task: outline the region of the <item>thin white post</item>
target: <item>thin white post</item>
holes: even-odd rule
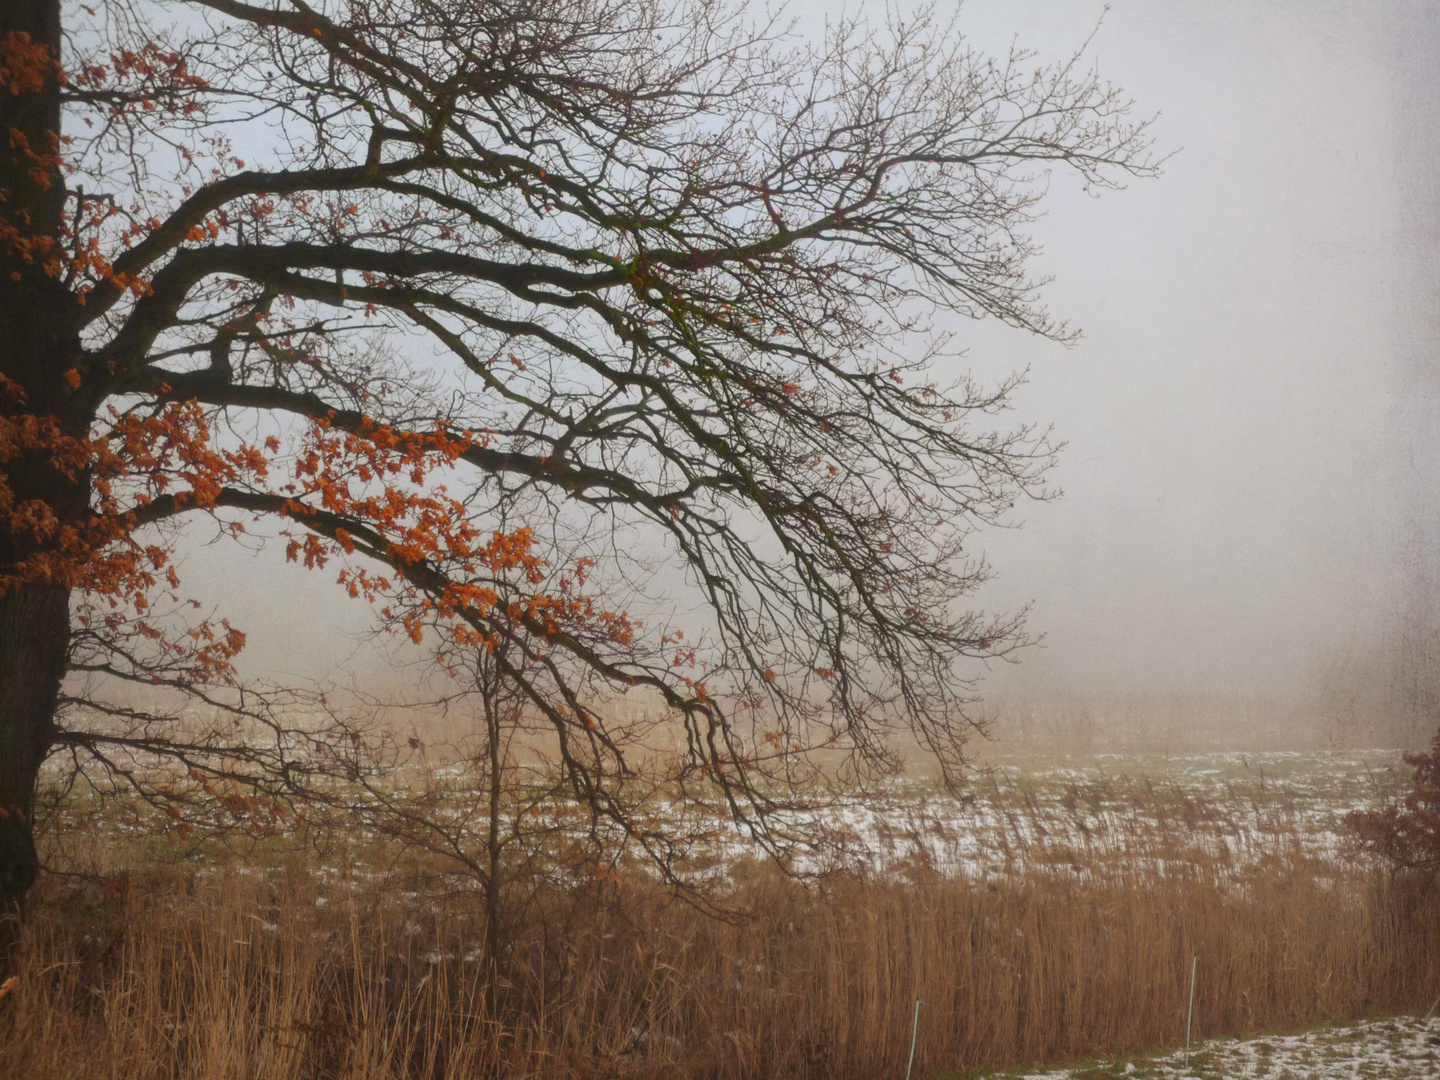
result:
[[[914,1017],[912,1027],[912,1039],[906,1073],[906,1080],[910,1080],[918,1034],[918,1020],[920,1008],[926,1004],[923,1000],[917,998],[915,1002],[914,1011]]]
[[[1198,955],[1193,955],[1192,960],[1192,975],[1190,984],[1189,1005],[1187,1016],[1185,1061],[1185,1067],[1189,1068],[1190,1049],[1197,967],[1198,963]]]

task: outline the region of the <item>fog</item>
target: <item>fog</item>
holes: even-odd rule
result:
[[[956,323],[973,369],[987,376],[1029,367],[1031,381],[1014,396],[1015,420],[1051,424],[1067,446],[1053,476],[1064,497],[1020,509],[1023,527],[976,537],[998,573],[980,602],[1006,609],[1033,602],[1029,626],[1043,644],[984,677],[989,692],[1198,691],[1286,696],[1341,692],[1356,681],[1395,682],[1396,657],[1430,656],[1440,484],[1440,184],[1440,8],[1428,3],[1175,3],[1119,1],[1107,13],[1088,50],[1103,74],[1129,91],[1168,159],[1162,177],[1093,199],[1057,171],[1044,219],[1036,224],[1050,308],[1085,332],[1070,349],[994,324]],[[250,670],[317,674],[344,664],[364,623],[361,606],[340,596],[326,573],[311,576],[267,553],[250,564],[202,547],[186,556],[195,582],[222,572],[235,590],[234,621],[253,627]],[[1095,29],[1102,7],[1073,0],[973,0],[959,21],[979,49],[1003,53],[1014,39],[1048,61],[1068,57]],[[804,27],[816,26],[825,9],[805,3],[795,9]]]
[[[1305,692],[1414,616],[1429,617],[1437,518],[1437,349],[1440,345],[1440,198],[1440,112],[1434,83],[1440,55],[1440,11],[1430,4],[1120,4],[1110,10],[1090,49],[1102,72],[1131,92],[1140,111],[1155,111],[1158,148],[1172,153],[1161,178],[1094,201],[1056,175],[1048,217],[1037,226],[1052,307],[1085,329],[1083,342],[1068,350],[989,327],[968,328],[972,359],[1031,368],[1031,382],[1015,399],[1019,416],[1050,421],[1068,445],[1056,473],[1064,499],[1028,510],[1024,529],[984,539],[1000,577],[992,594],[1002,604],[1034,600],[1032,626],[1046,642],[991,685],[1082,689],[1161,688],[1279,693]],[[971,3],[964,10],[979,44],[1001,48],[1009,33],[1053,57],[1084,38],[1100,12],[1084,4]]]

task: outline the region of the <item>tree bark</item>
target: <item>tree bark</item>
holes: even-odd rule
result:
[[[53,742],[58,693],[66,668],[70,626],[68,577],[54,549],[65,525],[83,521],[88,511],[88,478],[57,463],[52,436],[84,437],[89,425],[85,397],[71,384],[82,364],[78,336],[72,328],[75,299],[64,283],[66,190],[59,167],[60,95],[59,75],[60,11],[58,0],[5,0],[0,5],[0,37],[8,70],[0,85],[0,347],[0,515],[0,916],[5,917],[0,965],[5,965],[23,902],[38,873],[32,821],[38,772]]]
[[[17,588],[0,597],[0,900],[8,916],[16,913],[39,872],[32,825],[37,776],[53,741],[55,705],[64,671],[69,632],[69,595],[65,586],[33,585]]]

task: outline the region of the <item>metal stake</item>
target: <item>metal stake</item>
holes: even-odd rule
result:
[[[1192,974],[1190,986],[1189,1009],[1187,1016],[1185,1063],[1186,1068],[1189,1069],[1190,1050],[1196,978],[1196,973],[1198,962],[1198,954],[1192,957]]]
[[[910,1080],[911,1072],[913,1065],[918,1034],[918,1020],[920,1008],[926,1004],[923,1000],[917,998],[915,1002],[913,1023],[912,1028],[912,1039],[906,1073],[906,1080]]]

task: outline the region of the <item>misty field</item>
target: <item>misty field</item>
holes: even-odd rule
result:
[[[1274,1062],[1312,1025],[1425,1012],[1440,993],[1440,897],[1364,862],[1347,842],[1340,819],[1402,790],[1408,774],[1394,751],[1122,756],[1002,764],[955,796],[915,779],[838,804],[829,816],[839,854],[792,865],[797,881],[721,830],[697,860],[733,917],[717,920],[674,898],[637,862],[588,876],[550,860],[516,865],[500,951],[492,965],[478,889],[382,830],[339,835],[302,829],[195,851],[141,808],[73,791],[54,813],[44,839],[50,865],[0,1032],[0,1059],[13,1077],[320,1078],[559,1077],[903,1077],[910,1045],[913,1001],[923,999],[913,1075],[957,1078],[981,1069],[1061,1076],[1180,1075],[1167,1053],[1184,1044],[1191,964],[1197,972],[1193,1023],[1197,1041],[1265,1034]],[[1285,1075],[1252,1071],[1232,1043],[1206,1042],[1191,1076]],[[1420,1021],[1396,1021],[1420,1050]],[[1123,1062],[1062,1073],[1065,1062]],[[1330,1075],[1296,1064],[1291,1075]]]

